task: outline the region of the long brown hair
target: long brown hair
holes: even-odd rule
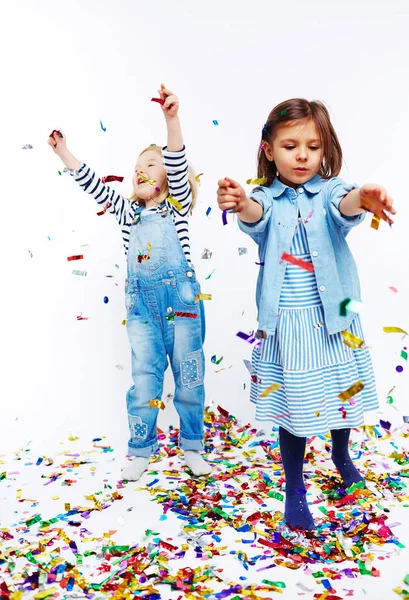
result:
[[[191,210],[195,207],[196,202],[198,193],[198,185],[193,168],[189,164],[188,169],[188,178],[189,184],[191,188],[192,194],[192,199]],[[159,199],[163,202],[169,195],[169,190],[167,180],[166,178],[165,181],[160,190]],[[156,145],[157,144],[153,144],[146,148],[141,152],[139,156],[148,151],[152,150],[158,153],[162,156],[162,151],[161,147]],[[130,201],[136,201],[140,206],[145,204],[145,201],[141,199],[136,196],[134,191],[129,198]]]
[[[304,119],[310,119],[314,121],[323,144],[323,156],[319,172],[320,176],[324,179],[328,179],[339,174],[342,164],[342,150],[337,135],[331,122],[329,112],[323,103],[319,101],[311,101],[301,98],[293,98],[278,104],[270,113],[262,131],[262,136],[258,152],[258,159],[257,178],[267,178],[266,186],[270,186],[277,175],[277,168],[274,161],[269,161],[264,151],[263,142],[268,141],[271,145],[279,127],[288,125],[293,121]]]

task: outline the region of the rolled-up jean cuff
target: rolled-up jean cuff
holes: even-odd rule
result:
[[[184,450],[203,451],[204,447],[203,438],[195,439],[190,439],[181,436],[179,441],[179,445],[180,449]]]
[[[145,457],[150,457],[154,453],[155,453],[158,448],[158,442],[157,441],[153,442],[149,442],[146,446],[134,446],[128,442],[128,456]]]

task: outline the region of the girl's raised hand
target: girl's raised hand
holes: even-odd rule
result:
[[[360,188],[360,197],[361,207],[385,221],[390,225],[394,223],[387,213],[396,214],[396,211],[393,207],[393,200],[387,193],[386,189],[376,184],[366,184]]]
[[[162,100],[164,100],[164,104],[162,105],[162,109],[164,113],[165,117],[173,118],[177,116],[178,111],[179,107],[179,100],[177,96],[171,91],[166,88],[164,84],[161,84],[161,88],[158,92]]]
[[[234,212],[241,212],[247,205],[249,201],[243,188],[235,181],[229,178],[225,178],[218,181],[217,199],[219,207],[222,211],[234,208]]]
[[[52,148],[55,153],[59,156],[66,151],[66,139],[64,135],[58,130],[53,130],[48,139],[48,143]]]

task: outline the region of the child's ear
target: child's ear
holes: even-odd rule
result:
[[[263,142],[263,146],[264,152],[267,158],[270,162],[272,162],[274,158],[273,157],[273,152],[271,146],[268,142]]]

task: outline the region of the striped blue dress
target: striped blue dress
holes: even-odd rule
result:
[[[314,274],[288,262],[281,292],[276,334],[260,341],[260,346],[253,349],[252,358],[251,399],[256,405],[256,419],[260,421],[272,421],[275,426],[281,426],[296,436],[307,437],[324,434],[331,429],[359,427],[364,424],[364,413],[379,407],[371,358],[365,344],[359,349],[352,349],[344,343],[341,333],[329,335],[326,330],[323,310]],[[305,229],[300,218],[289,253],[305,261],[312,262],[310,255]],[[363,381],[364,389],[349,400],[341,401],[337,396],[359,380]],[[360,339],[364,339],[360,319],[358,314],[348,330]],[[282,386],[264,398],[259,395],[275,382]]]

